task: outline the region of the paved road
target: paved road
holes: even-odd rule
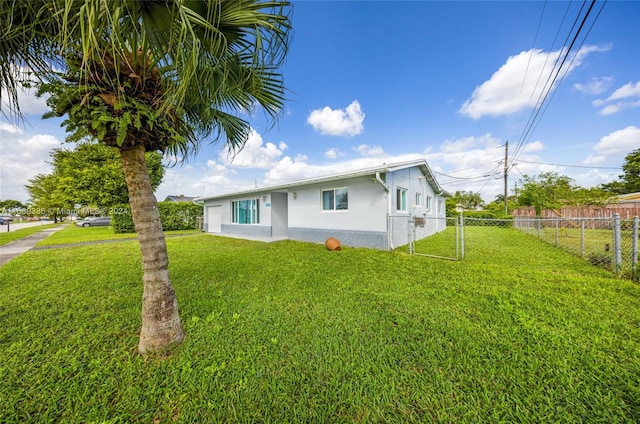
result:
[[[60,230],[66,227],[61,225],[53,228],[49,228],[4,245],[0,246],[0,266],[17,256],[31,249],[39,242],[55,232]]]
[[[54,222],[52,221],[42,221],[44,222],[36,221],[38,222],[15,223],[11,223],[9,226],[5,225],[0,225],[0,233],[4,233],[9,231],[13,232],[19,229],[37,226],[41,226],[51,224]]]

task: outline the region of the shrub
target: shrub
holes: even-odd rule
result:
[[[466,211],[462,213],[465,219],[465,225],[474,226],[485,226],[510,227],[512,226],[512,216],[484,210],[485,211]],[[470,220],[465,218],[471,218]]]
[[[191,203],[183,202],[159,202],[158,206],[162,222],[163,230],[185,230],[196,229],[196,218],[202,216],[203,212],[203,206]]]
[[[202,216],[203,210],[203,206],[190,203],[158,202],[158,208],[161,219],[162,226],[164,231],[177,230],[183,230],[196,229],[196,218]],[[111,208],[112,225],[115,233],[131,233],[135,232],[130,206],[127,204],[122,206]]]
[[[110,209],[111,224],[116,234],[121,233],[134,233],[135,231],[131,210],[129,204],[125,205],[121,205],[114,207]]]

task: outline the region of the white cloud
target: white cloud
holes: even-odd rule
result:
[[[358,152],[361,156],[365,156],[378,157],[385,155],[383,148],[380,146],[373,146],[365,144],[361,144],[353,148],[354,151]]]
[[[459,112],[474,119],[478,119],[484,116],[498,116],[512,114],[529,107],[535,107],[541,94],[550,88],[544,85],[549,75],[555,74],[554,67],[557,58],[565,52],[560,50],[548,53],[538,49],[532,49],[510,57],[490,78],[475,89],[470,98],[465,101]],[[560,78],[580,65],[586,56],[593,52],[600,52],[610,50],[612,46],[584,46],[576,55],[569,68],[559,74]]]
[[[640,145],[640,128],[635,126],[629,126],[623,129],[615,131],[610,134],[603,137],[600,140],[593,148],[594,151],[601,155],[610,155],[622,153],[626,153],[638,148]]]
[[[609,105],[603,108],[599,113],[600,114],[605,116],[610,115],[616,113],[622,109],[622,105],[618,104],[614,105]]]
[[[335,159],[340,156],[342,156],[346,155],[337,148],[331,148],[327,150],[326,150],[324,154],[324,157],[331,159]]]
[[[525,153],[529,153],[542,151],[544,148],[544,144],[539,141],[535,141],[527,144],[523,147],[522,152]]]
[[[317,177],[339,173],[354,169],[358,169],[382,165],[383,162],[391,163],[418,159],[424,157],[424,155],[414,153],[402,155],[381,157],[365,157],[337,162],[333,162],[326,164],[311,164],[297,160],[293,160],[287,156],[280,160],[277,165],[266,173],[264,183],[267,185],[279,184],[297,180]]]
[[[640,97],[640,81],[634,83],[631,82],[615,90],[605,101],[609,102],[610,101],[618,100],[627,98],[632,97]]]
[[[610,115],[629,108],[640,107],[640,81],[636,82],[631,82],[624,85],[615,90],[610,96],[605,99],[598,99],[593,101],[592,104],[597,107],[605,106],[600,110],[599,114],[604,115]]]
[[[585,165],[598,165],[606,162],[606,156],[602,155],[598,155],[594,156],[595,155],[589,155],[582,163]]]
[[[17,94],[19,107],[23,115],[35,115],[40,116],[49,111],[50,110],[46,103],[48,95],[44,95],[39,98],[36,95],[37,90],[33,88],[19,88]],[[2,109],[8,108],[8,101],[3,95],[2,104]]]
[[[237,181],[235,177],[237,173],[235,170],[213,160],[207,160],[207,163],[195,163],[187,165],[177,165],[172,167],[166,168],[162,184],[156,190],[156,197],[161,201],[169,195],[182,194],[188,196],[201,196],[215,193],[219,193],[243,189],[243,183]]]
[[[38,134],[28,137],[20,130],[6,123],[0,123],[2,133],[0,147],[0,199],[14,199],[25,202],[30,197],[24,187],[32,177],[38,174],[51,172],[50,155],[53,149],[62,147],[63,143],[52,135],[44,134]]]
[[[23,130],[16,126],[5,122],[0,122],[0,132],[5,132],[9,134],[23,134],[24,132]]]
[[[574,90],[582,92],[588,94],[599,94],[609,89],[614,80],[613,77],[595,77],[591,78],[587,84],[583,84],[577,83],[573,85]]]
[[[269,142],[264,145],[262,137],[259,133],[252,131],[243,149],[234,156],[227,148],[220,154],[227,165],[239,168],[259,168],[264,169],[272,167],[277,162],[277,158],[283,155],[284,150],[288,147],[284,142],[280,142],[278,146]]]
[[[365,116],[358,101],[354,100],[345,110],[339,109],[334,110],[327,106],[323,108],[312,111],[307,119],[307,123],[311,125],[314,129],[323,135],[342,136],[354,136],[360,134],[364,129],[363,124]]]

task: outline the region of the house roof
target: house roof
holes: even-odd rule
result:
[[[383,163],[377,166],[311,178],[293,181],[277,185],[265,186],[243,191],[233,192],[211,196],[201,197],[195,199],[196,201],[213,200],[231,196],[242,195],[247,195],[272,191],[284,190],[296,187],[357,177],[370,175],[374,175],[378,172],[383,173],[391,172],[416,166],[420,167],[426,177],[427,181],[436,193],[446,196],[451,196],[438,183],[433,173],[424,159],[415,160],[388,164]]]
[[[617,196],[616,199],[617,202],[636,202],[640,201],[640,192],[635,192],[637,193],[630,193]]]
[[[164,201],[183,202],[192,202],[197,197],[193,197],[181,195],[170,195],[166,197]]]

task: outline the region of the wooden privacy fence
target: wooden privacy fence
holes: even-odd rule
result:
[[[628,202],[626,203],[619,203],[602,206],[567,206],[560,209],[546,209],[541,211],[540,217],[545,218],[613,218],[615,214],[619,215],[621,219],[631,219],[635,216],[640,216],[640,202]],[[514,217],[536,217],[536,212],[534,207],[522,207],[512,211],[511,214]]]

